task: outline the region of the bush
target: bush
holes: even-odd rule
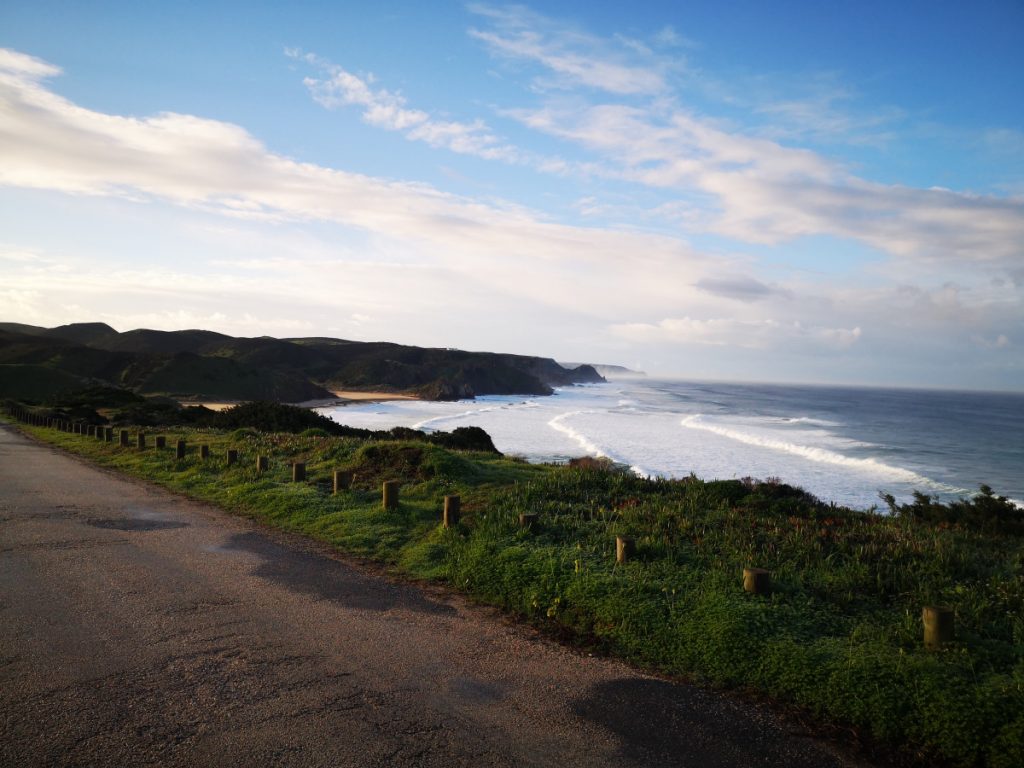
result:
[[[1024,536],[1024,511],[1003,496],[996,496],[988,485],[981,485],[977,496],[972,499],[960,499],[944,504],[927,495],[915,490],[912,503],[899,505],[891,494],[883,494],[882,498],[894,516],[947,527],[955,526],[970,530]]]

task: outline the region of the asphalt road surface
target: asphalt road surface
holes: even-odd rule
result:
[[[641,674],[614,660],[587,657],[445,592],[396,582],[303,539],[267,530],[241,518],[96,468],[0,426],[0,765],[7,766],[559,766],[854,766],[826,744],[747,703]]]

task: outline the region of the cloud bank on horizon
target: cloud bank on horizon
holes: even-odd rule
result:
[[[298,40],[278,48],[261,66],[278,68],[289,99],[301,93],[300,119],[279,128],[271,105],[245,122],[172,105],[138,114],[128,93],[120,110],[61,92],[71,67],[13,46],[0,49],[0,203],[6,235],[0,238],[0,319],[42,324],[101,319],[117,327],[204,327],[244,335],[331,335],[591,359],[701,377],[1021,389],[1024,378],[1024,207],[1024,134],[1009,124],[944,126],[900,104],[864,104],[836,72],[757,73],[710,70],[700,63],[706,46],[668,18],[641,33],[628,24],[613,32],[591,30],[585,18],[555,19],[525,7],[473,4],[443,18],[461,41],[457,54],[475,67],[400,68],[392,84],[340,47],[326,51]],[[941,151],[910,170],[898,164],[929,142]],[[949,170],[983,161],[1002,169],[990,178]]]

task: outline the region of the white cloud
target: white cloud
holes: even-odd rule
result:
[[[1024,253],[1024,200],[960,193],[943,188],[921,189],[866,181],[811,151],[786,147],[768,139],[732,132],[674,107],[642,108],[618,104],[604,104],[585,108],[563,109],[552,107],[508,112],[526,126],[581,145],[601,155],[606,174],[667,191],[705,194],[708,205],[699,216],[690,211],[689,222],[693,229],[711,231],[745,242],[776,244],[802,236],[827,235],[858,240],[892,255],[934,262],[946,260],[995,263],[1006,267],[1019,262]]]
[[[9,49],[0,48],[0,72],[37,80],[42,78],[55,76],[61,73],[61,68],[33,56]]]
[[[307,77],[303,81],[316,101],[330,110],[343,106],[359,106],[363,108],[363,118],[368,124],[388,130],[402,132],[409,140],[422,141],[433,147],[444,147],[454,152],[509,162],[522,162],[525,158],[521,151],[497,137],[481,119],[465,122],[439,120],[422,110],[409,108],[405,97],[382,88],[371,88],[372,76],[362,78],[313,54],[304,54],[294,49],[286,49],[287,55],[304,61],[323,72],[323,78]]]
[[[663,66],[653,61],[647,66],[632,65],[608,42],[520,6],[500,8],[481,4],[471,4],[469,10],[491,22],[492,29],[470,29],[469,34],[486,45],[491,52],[504,57],[533,61],[547,68],[556,75],[556,81],[545,81],[544,85],[562,87],[583,86],[620,95],[657,94],[667,88]],[[636,45],[626,45],[635,53],[639,52]]]
[[[810,150],[782,144],[783,140],[855,143],[876,143],[890,140],[889,127],[906,116],[899,108],[888,107],[860,114],[844,112],[839,105],[855,98],[830,72],[811,76],[795,97],[762,83],[753,92],[768,91],[767,95],[722,96],[733,111],[746,109],[746,126],[717,120],[684,105],[684,95],[671,88],[665,73],[686,70],[681,61],[654,55],[644,46],[620,37],[615,44],[520,7],[497,9],[487,6],[470,6],[490,26],[469,31],[495,54],[533,62],[547,69],[563,88],[597,89],[607,95],[602,103],[591,103],[592,93],[582,92],[573,100],[555,98],[540,106],[502,109],[501,114],[517,119],[527,127],[581,147],[593,154],[593,162],[570,164],[569,169],[639,184],[666,195],[680,195],[685,204],[674,207],[670,199],[658,206],[690,231],[711,232],[749,243],[775,245],[805,236],[824,235],[856,240],[894,256],[929,262],[989,263],[1006,270],[1024,256],[1024,199],[881,183],[858,176],[845,166]],[[1014,146],[1018,133],[1003,130],[990,134],[991,145]],[[671,41],[674,29],[662,36]]]

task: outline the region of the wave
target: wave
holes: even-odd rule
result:
[[[652,478],[659,476],[658,473],[651,472],[644,468],[630,463],[623,458],[607,451],[590,440],[586,435],[563,423],[568,418],[585,414],[592,414],[603,415],[608,412],[577,410],[563,413],[548,421],[548,426],[568,436],[590,455],[596,458],[606,458],[615,463],[629,465],[630,471],[641,477]]]
[[[834,427],[842,426],[840,423],[823,419],[808,417],[779,417],[780,422],[792,424],[806,424],[815,426]]]
[[[505,403],[497,404],[492,406],[472,409],[453,414],[432,417],[418,422],[412,425],[413,429],[421,430],[425,428],[429,425],[441,422],[458,420],[472,417],[479,414],[509,409],[515,407],[530,407],[534,404],[529,401],[525,401],[520,403]]]
[[[727,427],[704,422],[701,413],[684,417],[681,421],[681,425],[686,428],[705,431],[746,444],[796,455],[811,461],[866,471],[897,481],[911,484],[931,486],[949,493],[962,493],[966,490],[939,483],[910,470],[887,464],[872,458],[854,458],[823,448],[802,445],[752,434]]]

